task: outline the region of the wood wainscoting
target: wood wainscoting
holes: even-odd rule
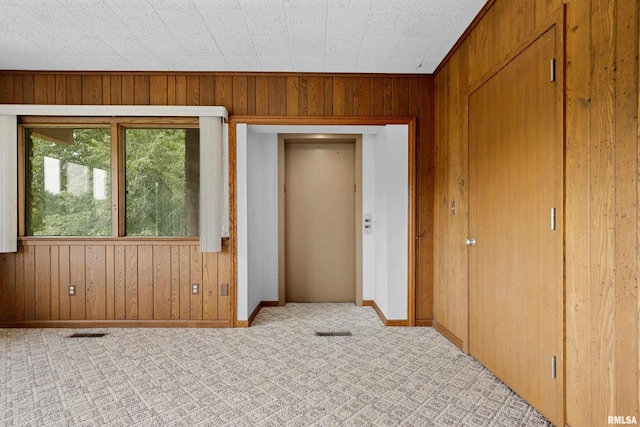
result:
[[[76,239],[28,238],[20,241],[19,250],[14,254],[0,254],[0,327],[139,327],[144,326],[167,327],[230,327],[228,294],[230,279],[230,246],[226,240],[221,253],[200,253],[198,239],[144,239],[110,238]],[[69,285],[75,285],[75,295],[69,296]],[[198,294],[192,294],[192,284],[198,284]]]

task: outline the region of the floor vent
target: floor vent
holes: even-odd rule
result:
[[[108,334],[106,333],[75,333],[73,334],[68,336],[67,338],[98,338],[103,337]]]
[[[315,335],[318,336],[352,336],[351,332],[347,331],[341,331],[339,332],[316,332]]]

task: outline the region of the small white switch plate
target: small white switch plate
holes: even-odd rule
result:
[[[194,283],[193,285],[192,283],[192,295],[198,295],[199,293],[199,285],[198,283]]]
[[[364,216],[364,234],[369,235],[373,234],[373,232],[372,213],[365,213]]]
[[[75,296],[76,294],[76,286],[70,283],[68,292],[69,296]]]

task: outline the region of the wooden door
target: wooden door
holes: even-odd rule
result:
[[[550,63],[556,52],[556,29],[550,29],[472,94],[469,99],[469,234],[477,243],[469,249],[469,352],[556,425],[563,424],[563,357],[563,262],[562,197],[563,145],[561,131],[557,123],[557,90],[561,90],[551,78]],[[556,357],[556,378],[552,378],[552,357]],[[552,229],[552,209],[556,210],[555,230]]]
[[[285,290],[286,300],[292,302],[338,302],[355,301],[355,199],[354,195],[355,177],[355,143],[311,143],[285,143],[285,235],[286,281]]]

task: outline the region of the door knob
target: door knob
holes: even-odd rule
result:
[[[465,240],[465,245],[467,246],[471,246],[471,247],[475,246],[476,242],[474,238],[469,238]]]

